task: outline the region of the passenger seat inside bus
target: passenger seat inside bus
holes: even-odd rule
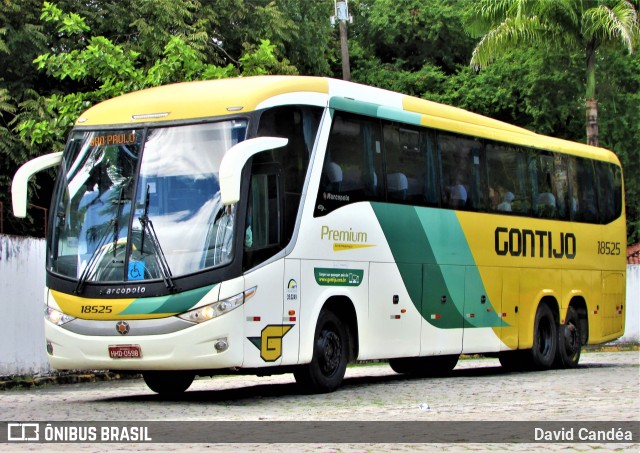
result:
[[[328,183],[325,187],[326,192],[340,192],[340,187],[343,180],[343,175],[342,168],[337,163],[333,162],[329,162],[325,168],[325,176],[327,177]]]
[[[543,218],[555,218],[556,204],[555,196],[550,192],[545,192],[538,195],[536,208],[538,217]]]
[[[398,173],[392,173],[387,175],[387,191],[389,200],[405,200],[406,198],[408,187],[408,179],[404,173],[396,172]]]

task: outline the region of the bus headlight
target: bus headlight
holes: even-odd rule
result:
[[[46,306],[45,309],[45,319],[46,319],[56,325],[60,326],[66,323],[75,319],[74,317],[70,316],[59,311],[53,308]]]
[[[178,317],[185,320],[196,323],[201,323],[212,319],[229,312],[238,307],[244,302],[244,293],[241,293],[226,299],[180,314]]]

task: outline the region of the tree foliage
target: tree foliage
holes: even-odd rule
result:
[[[587,143],[599,146],[597,97],[596,99],[596,52],[601,48],[609,46],[620,45],[631,54],[640,37],[637,7],[629,0],[602,0],[587,2],[572,0],[500,0],[479,0],[473,4],[468,17],[468,31],[482,38],[476,46],[471,57],[471,65],[477,69],[485,67],[497,56],[509,51],[514,48],[533,45],[542,49],[565,49],[582,50],[585,56],[586,70],[585,96]]]

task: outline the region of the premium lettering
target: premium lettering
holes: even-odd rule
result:
[[[574,259],[577,252],[577,241],[574,234],[565,232],[555,233],[551,231],[522,229],[501,227],[497,227],[495,231],[495,251],[497,255],[502,256],[508,255],[513,256],[548,258],[563,259],[561,258]]]
[[[366,232],[354,232],[351,228],[348,230],[334,230],[327,226],[322,226],[321,231],[321,241],[326,239],[330,240],[347,242],[356,243],[366,243],[368,239],[368,236]]]

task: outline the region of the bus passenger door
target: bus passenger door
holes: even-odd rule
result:
[[[282,231],[283,191],[280,167],[275,164],[253,165],[249,190],[244,237],[243,267],[247,270],[245,274],[245,285],[247,290],[255,287],[255,293],[245,302],[245,326],[244,367],[260,367],[281,364],[283,353],[283,340],[292,330],[292,323],[283,321],[284,297],[285,259],[278,259],[266,265],[259,266],[282,250],[284,241]]]
[[[281,364],[284,349],[283,344],[283,338],[290,333],[291,328],[290,323],[284,323],[282,316],[284,292],[283,285],[285,262],[280,259],[245,275],[245,285],[247,289],[256,288],[254,295],[246,299],[245,306],[245,329],[244,358],[243,367],[261,367]]]

